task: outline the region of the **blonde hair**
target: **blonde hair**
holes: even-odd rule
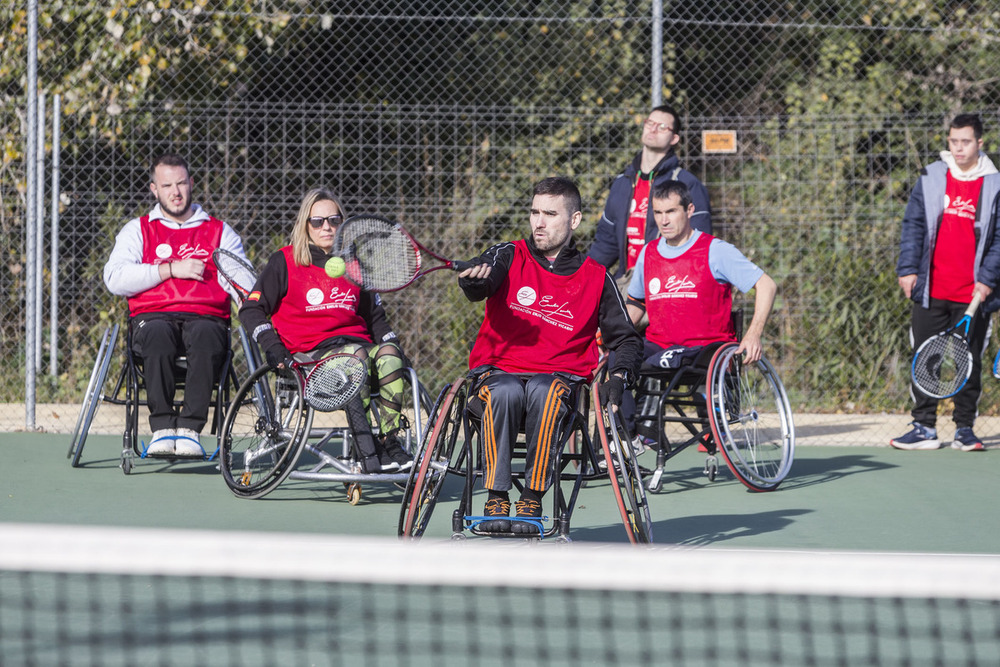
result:
[[[330,201],[336,204],[341,215],[346,216],[343,206],[338,196],[330,190],[323,188],[315,188],[310,190],[304,195],[291,236],[291,244],[293,248],[293,255],[296,265],[303,266],[309,266],[312,262],[309,247],[310,240],[308,228],[308,221],[313,205],[320,201]]]

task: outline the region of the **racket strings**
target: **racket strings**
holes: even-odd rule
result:
[[[331,357],[315,365],[306,378],[305,387],[305,399],[309,406],[320,412],[331,412],[342,408],[359,393],[363,383],[368,379],[368,369],[365,362],[352,355],[343,354]]]
[[[245,264],[241,259],[227,252],[220,251],[215,254],[214,260],[217,268],[226,280],[238,291],[249,294],[256,282],[256,276],[252,269]]]
[[[345,258],[346,274],[349,280],[371,291],[391,291],[409,284],[420,269],[421,260],[419,251],[408,236],[399,226],[380,218],[359,217],[350,219],[338,230],[337,243],[334,252]]]
[[[959,390],[971,373],[972,357],[968,345],[962,337],[955,334],[935,336],[922,345],[914,360],[913,377],[916,384],[927,395],[940,398],[952,395]]]

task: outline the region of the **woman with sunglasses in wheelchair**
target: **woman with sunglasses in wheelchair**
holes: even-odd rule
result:
[[[369,386],[363,386],[360,395],[348,403],[346,409],[363,472],[374,473],[409,469],[413,461],[401,446],[397,434],[401,427],[402,395],[405,389],[404,358],[396,334],[390,325],[378,294],[364,291],[343,277],[330,277],[324,269],[333,249],[335,234],[344,217],[344,209],[338,197],[329,190],[317,188],[306,193],[300,207],[289,245],[272,254],[240,311],[241,322],[261,349],[271,367],[286,368],[294,361],[314,361],[336,353],[353,354],[367,361],[377,382],[377,393],[372,397],[378,408],[380,437],[376,438],[366,416],[370,393]]]

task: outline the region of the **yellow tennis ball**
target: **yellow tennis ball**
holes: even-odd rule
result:
[[[325,263],[325,271],[328,276],[332,278],[338,278],[344,275],[346,270],[346,263],[341,257],[333,256]]]

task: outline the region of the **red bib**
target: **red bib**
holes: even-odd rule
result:
[[[360,288],[344,278],[330,278],[324,269],[313,265],[301,266],[295,264],[292,245],[281,249],[286,261],[288,276],[288,288],[277,309],[271,316],[272,323],[287,349],[293,353],[311,351],[324,341],[337,336],[346,336],[372,342],[366,322],[357,312]]]
[[[932,258],[930,274],[931,298],[967,303],[971,302],[975,281],[975,265],[976,243],[974,228],[978,202],[983,181],[982,177],[971,181],[962,181],[953,178],[949,169],[946,179],[945,204]]]
[[[545,271],[532,256],[524,240],[515,241],[514,257],[506,279],[498,290],[487,299],[484,318],[469,360],[470,369],[489,364],[511,373],[543,373],[564,372],[590,379],[598,358],[596,335],[600,300],[607,270],[588,257],[574,274],[562,276]]]
[[[626,242],[627,246],[626,259],[626,269],[631,270],[636,265],[639,253],[646,242],[645,235],[646,231],[651,180],[643,179],[640,174],[637,179],[634,187],[626,229]]]
[[[713,236],[702,233],[692,246],[679,257],[672,259],[664,258],[656,249],[657,239],[647,244],[644,259],[644,286],[647,311],[650,323],[645,334],[647,339],[664,348],[674,345],[693,346],[722,341],[736,341],[731,320],[732,301],[731,286],[716,280],[709,269],[708,255]]]
[[[140,314],[155,312],[184,312],[215,316],[228,319],[230,315],[229,296],[218,283],[218,273],[211,254],[219,246],[224,223],[212,217],[192,228],[172,229],[144,215],[140,220],[141,233],[143,242],[142,262],[155,265],[191,258],[199,259],[206,263],[202,281],[175,278],[169,278],[158,285],[128,299],[130,313],[133,317]]]

